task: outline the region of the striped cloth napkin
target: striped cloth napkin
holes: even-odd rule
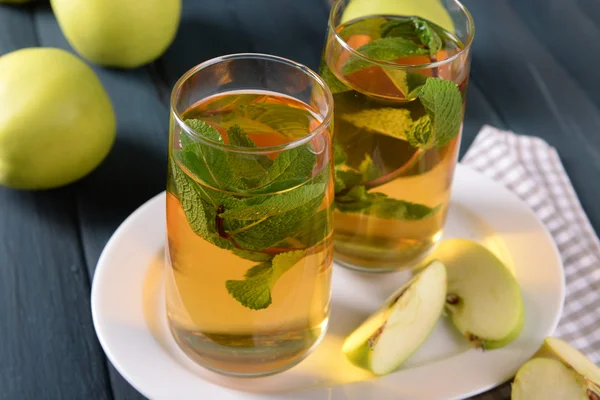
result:
[[[555,149],[539,138],[519,135],[488,126],[484,126],[461,162],[499,182],[516,194],[531,207],[552,235],[561,255],[564,266],[566,281],[566,297],[562,318],[554,335],[563,339],[586,354],[597,365],[600,361],[600,242],[586,216]],[[474,398],[484,400],[510,399],[510,382]]]

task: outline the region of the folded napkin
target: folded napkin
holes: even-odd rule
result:
[[[598,365],[600,361],[600,243],[580,203],[555,149],[539,138],[519,135],[488,126],[484,126],[461,162],[475,169],[494,180],[501,183],[528,204],[549,230],[559,250],[563,262],[566,280],[566,297],[562,316],[558,327],[553,336],[561,338],[580,350]],[[493,400],[510,398],[510,382],[474,398]]]

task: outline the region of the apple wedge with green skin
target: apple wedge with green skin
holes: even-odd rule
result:
[[[567,367],[559,361],[547,358],[534,358],[523,365],[517,373],[512,387],[511,400],[547,400],[551,399],[578,400],[587,400],[594,399],[587,389],[585,380],[573,370]]]
[[[444,307],[446,292],[446,270],[443,264],[438,261],[433,261],[425,269],[392,295],[377,312],[372,315],[352,333],[348,336],[343,345],[342,349],[347,358],[356,365],[379,375],[387,374],[397,369],[416,351],[429,335],[440,317]]]
[[[440,243],[435,251],[430,257],[440,260],[446,267],[448,275],[448,289],[446,301],[446,309],[455,327],[477,348],[486,349],[500,348],[517,338],[522,330],[524,322],[524,310],[521,290],[514,276],[496,256],[483,246],[467,239],[452,239]]]
[[[550,358],[561,362],[567,367],[573,370],[581,376],[586,382],[588,390],[596,395],[595,399],[600,399],[600,368],[596,365],[583,354],[561,339],[549,337],[545,339],[543,345],[534,357]]]

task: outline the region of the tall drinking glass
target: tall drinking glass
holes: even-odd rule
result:
[[[333,93],[335,108],[334,133],[335,165],[335,257],[342,265],[368,271],[387,271],[414,264],[426,255],[441,237],[448,207],[454,170],[457,161],[470,62],[470,47],[474,31],[472,17],[457,0],[423,1],[410,0],[375,1],[365,0],[337,0],[332,7],[329,22],[328,35],[320,72]]]
[[[181,77],[172,91],[167,200],[167,257],[170,267],[167,273],[166,299],[170,330],[182,350],[200,365],[221,373],[239,376],[259,376],[279,372],[296,364],[314,348],[325,333],[330,309],[330,290],[333,243],[332,239],[333,167],[329,127],[333,112],[331,93],[319,76],[304,66],[282,58],[257,54],[238,54],[216,58],[196,66]]]

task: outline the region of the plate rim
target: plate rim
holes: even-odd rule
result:
[[[113,233],[107,242],[98,260],[93,276],[91,291],[91,308],[92,318],[97,337],[107,357],[115,368],[125,379],[129,384],[146,397],[153,398],[154,394],[147,391],[143,384],[138,382],[138,378],[133,377],[129,370],[119,361],[120,357],[112,351],[109,341],[105,335],[105,329],[102,325],[98,302],[100,301],[99,294],[99,283],[103,274],[108,268],[107,260],[113,247],[119,240],[122,234],[127,231],[132,223],[163,199],[166,191],[162,191],[143,203],[125,219]],[[464,174],[474,173],[495,186],[513,201],[519,202],[521,208],[526,209],[537,225],[536,235],[544,235],[552,250],[551,255],[558,265],[557,273],[560,286],[557,294],[559,301],[558,308],[555,313],[551,325],[548,330],[548,336],[556,330],[563,312],[566,288],[565,273],[562,259],[555,242],[547,228],[528,205],[514,193],[500,183],[495,181],[478,171],[468,166],[458,163],[455,174]],[[476,388],[464,393],[459,397],[451,398],[465,398],[485,392],[508,381],[511,377],[498,379],[496,384]],[[239,393],[251,399],[257,393]],[[336,386],[350,386],[362,383],[360,381]],[[303,393],[309,393],[319,389],[308,389]],[[381,381],[387,377],[378,377]],[[456,196],[453,189],[452,197]],[[195,378],[201,380],[201,376]]]

